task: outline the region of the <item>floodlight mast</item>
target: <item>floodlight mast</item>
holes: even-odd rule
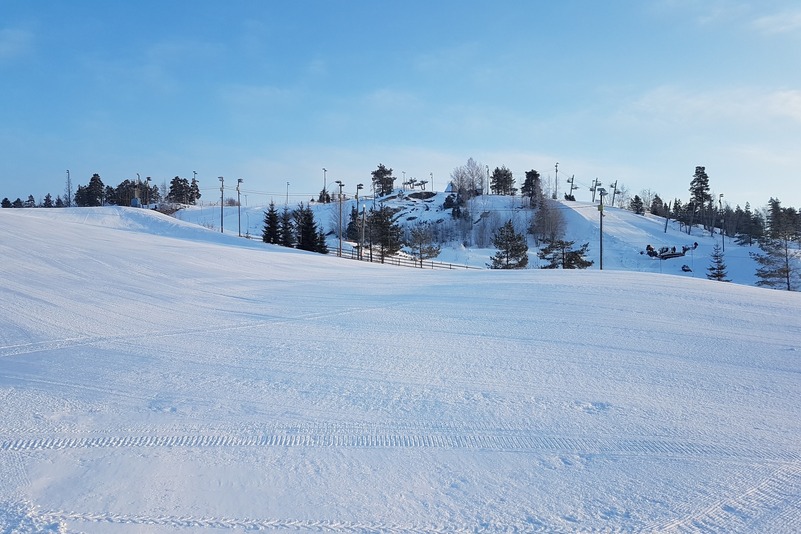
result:
[[[236,186],[237,194],[238,219],[238,234],[241,238],[241,209],[240,184],[244,181],[240,177],[237,181],[237,188]]]
[[[221,184],[220,188],[221,194],[221,200],[220,204],[221,214],[221,233],[225,232],[224,231],[223,225],[224,225],[223,213],[224,201],[224,178],[223,176],[219,176],[218,178]]]
[[[603,212],[604,202],[603,204],[604,197],[608,194],[604,187],[600,187],[598,190],[600,199],[600,203],[598,207],[600,214],[600,230],[599,234],[600,238],[600,255],[599,270],[603,270],[603,219],[604,215]]]

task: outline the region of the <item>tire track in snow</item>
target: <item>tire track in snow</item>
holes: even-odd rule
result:
[[[473,429],[463,429],[459,432],[415,432],[387,429],[377,432],[332,432],[330,428],[312,428],[277,430],[260,434],[242,435],[224,433],[192,435],[157,435],[17,438],[0,442],[0,450],[10,452],[98,448],[160,448],[171,447],[194,448],[221,447],[297,447],[462,449],[519,452],[542,452],[588,454],[616,456],[644,456],[737,459],[757,459],[762,461],[799,462],[801,457],[790,451],[761,450],[730,446],[654,439],[625,439],[535,435],[523,433],[495,433],[477,432]]]
[[[42,519],[54,522],[76,521],[94,523],[110,523],[122,525],[148,525],[168,527],[172,529],[190,529],[194,530],[207,528],[220,529],[264,530],[285,529],[342,532],[367,532],[410,533],[453,532],[455,528],[431,525],[424,526],[408,525],[400,525],[378,522],[356,522],[325,520],[283,519],[245,519],[181,516],[156,516],[117,514],[103,514],[51,511],[39,514]],[[455,530],[469,530],[466,526]]]
[[[11,452],[0,456],[0,481],[3,481],[0,485],[0,500],[14,497],[19,488],[25,488],[30,486],[30,480],[19,452]]]
[[[676,521],[656,528],[657,532],[672,533],[726,532],[736,532],[752,529],[754,524],[760,525],[769,524],[771,528],[764,530],[779,534],[783,532],[792,533],[801,532],[801,505],[798,501],[798,497],[801,493],[801,464],[797,463],[784,464],[769,477],[740,495],[719,501],[695,513]],[[786,488],[790,488],[795,492],[789,495]]]

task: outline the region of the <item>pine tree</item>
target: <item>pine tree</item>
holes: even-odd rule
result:
[[[192,187],[187,179],[176,176],[170,182],[169,192],[167,196],[167,200],[174,203],[193,204],[195,198],[193,195]],[[193,178],[193,183],[197,184]]]
[[[402,234],[402,228],[397,224],[396,217],[396,211],[382,204],[379,208],[371,210],[368,217],[367,230],[369,233],[371,248],[377,245],[380,260],[383,264],[385,258],[393,255],[400,251],[403,245]]]
[[[709,179],[704,166],[697,166],[695,170],[694,176],[690,184],[689,190],[691,194],[688,227],[687,233],[690,234],[695,221],[696,213],[704,209],[705,205],[712,200],[709,183]]]
[[[537,242],[542,241],[555,240],[561,238],[564,234],[566,224],[559,204],[551,199],[542,198],[531,222],[528,232],[534,236]]]
[[[407,243],[415,260],[420,262],[422,268],[424,260],[434,258],[440,254],[441,248],[438,244],[434,243],[434,240],[432,228],[427,224],[418,224],[411,229],[409,239]]]
[[[279,244],[286,247],[293,247],[295,243],[292,214],[288,207],[285,206],[280,218],[280,223]]]
[[[798,259],[794,257],[797,251],[791,248],[789,242],[767,238],[761,242],[760,247],[763,253],[749,253],[758,265],[756,276],[760,279],[756,281],[756,286],[780,289],[785,289],[789,291],[798,290],[798,284],[799,272],[797,266]]]
[[[361,220],[355,204],[351,208],[350,216],[346,226],[345,235],[346,239],[352,241],[358,241],[360,236],[360,232]]]
[[[653,215],[661,216],[665,216],[665,208],[664,203],[660,196],[657,193],[652,200],[649,210]]]
[[[383,196],[388,195],[393,191],[395,178],[392,175],[393,170],[384,166],[383,164],[379,164],[376,170],[372,171],[372,180],[374,189],[376,196]]]
[[[262,236],[263,243],[278,244],[280,239],[280,221],[278,212],[273,201],[271,201],[269,205],[268,210],[264,212],[264,224]]]
[[[42,207],[46,208],[50,208],[54,207],[52,197],[50,193],[47,193],[43,200]]]
[[[504,166],[500,168],[496,167],[491,177],[490,186],[493,193],[497,195],[514,195],[517,190],[514,186],[514,180],[512,172]]]
[[[12,206],[12,204],[10,200],[6,197],[4,198],[3,198],[1,203],[0,204],[1,207],[4,208],[11,208]]]
[[[91,178],[86,189],[86,206],[102,206],[104,203],[105,191],[105,187],[98,173],[95,173]]]
[[[801,238],[801,217],[793,207],[783,208],[778,200],[771,198],[765,235],[760,241],[761,254],[751,253],[751,257],[759,264],[756,274],[759,279],[756,284],[762,287],[781,288],[790,291],[799,289],[799,263],[797,243]]]
[[[511,219],[495,232],[493,239],[493,244],[498,250],[495,255],[491,257],[492,263],[487,265],[492,269],[522,269],[526,267],[528,263],[528,247],[525,234],[520,234],[516,232]]]
[[[194,176],[189,186],[189,202],[194,205],[201,197],[201,194],[198,181]]]
[[[727,279],[727,268],[724,259],[724,255],[720,246],[716,243],[713,248],[711,259],[711,264],[707,270],[707,279],[725,282],[730,282],[731,280]]]
[[[318,234],[317,223],[315,222],[313,212],[310,207],[300,203],[299,207],[294,211],[293,215],[295,222],[295,229],[297,245],[298,249],[309,251],[315,251],[318,244]]]
[[[323,230],[319,229],[317,236],[316,246],[314,251],[323,254],[329,254],[329,249],[326,240],[326,236]]]
[[[529,208],[535,208],[538,206],[539,202],[543,195],[541,185],[540,175],[537,171],[532,169],[533,170],[527,171],[526,170],[524,183],[521,187],[521,195],[529,198]]]
[[[630,200],[629,210],[639,215],[644,215],[645,212],[643,200],[638,196],[640,195],[635,195],[631,201]]]
[[[595,263],[591,260],[587,260],[585,257],[588,251],[589,243],[585,243],[578,249],[573,249],[574,242],[558,239],[553,240],[546,240],[546,245],[538,254],[539,259],[548,260],[548,264],[542,267],[545,269],[586,269]]]

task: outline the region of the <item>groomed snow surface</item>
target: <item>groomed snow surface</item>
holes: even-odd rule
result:
[[[561,271],[424,270],[363,263],[276,247],[211,230],[145,210],[118,208],[0,210],[0,302],[0,532],[145,533],[268,530],[391,532],[516,531],[525,532],[801,532],[801,294],[716,282],[693,276],[611,270]],[[627,258],[645,261],[624,235],[610,236],[604,252],[611,267]]]

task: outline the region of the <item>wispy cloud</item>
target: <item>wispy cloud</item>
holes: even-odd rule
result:
[[[789,33],[801,31],[801,9],[790,11],[786,11],[781,13],[759,17],[753,23],[753,27],[761,33],[772,35]]]
[[[664,86],[655,89],[637,99],[628,111],[649,120],[653,119],[669,122],[696,122],[707,121],[749,123],[762,123],[779,119],[784,119],[801,123],[801,90],[763,90],[752,88],[713,90],[702,92],[695,92],[670,86]]]
[[[679,13],[689,15],[695,24],[702,26],[728,22],[746,16],[750,8],[745,2],[734,0],[662,0],[652,5],[651,9],[660,15],[667,13]]]
[[[34,38],[32,33],[26,30],[10,28],[0,29],[0,61],[15,59],[24,55],[32,51],[33,47]]]

